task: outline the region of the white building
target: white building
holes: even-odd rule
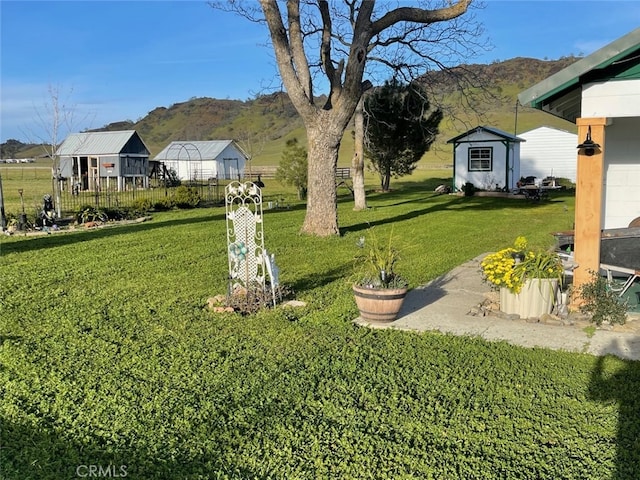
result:
[[[154,157],[153,162],[163,162],[166,168],[175,170],[180,180],[237,179],[243,178],[245,165],[248,157],[234,140],[213,140],[211,141],[173,141],[158,154]]]
[[[515,188],[520,178],[520,143],[525,140],[493,127],[479,126],[451,139],[447,143],[453,143],[454,190],[458,191],[462,190],[465,183],[471,183],[477,188],[486,190],[511,189]]]
[[[538,180],[549,176],[568,179],[572,182],[576,183],[576,171],[577,151],[576,146],[580,143],[576,134],[563,130],[547,126],[543,126],[518,134],[519,137],[526,141],[520,146],[520,171],[522,177],[535,176]]]

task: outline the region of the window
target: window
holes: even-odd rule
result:
[[[468,153],[469,157],[468,166],[469,171],[492,171],[492,167],[493,147],[482,147],[480,148],[469,148]]]

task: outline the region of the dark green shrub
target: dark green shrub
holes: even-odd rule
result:
[[[555,180],[556,185],[563,187],[566,189],[575,189],[576,185],[570,179],[561,177],[556,177]]]
[[[198,193],[197,189],[193,187],[180,186],[176,188],[173,201],[178,208],[193,208],[197,207],[201,200],[200,194]]]
[[[584,302],[580,307],[580,311],[591,315],[591,321],[599,326],[605,321],[611,324],[624,324],[626,320],[627,307],[615,291],[611,289],[606,279],[597,273],[592,271],[591,273],[592,277],[591,281],[582,285],[579,290],[579,296]]]
[[[122,207],[115,207],[113,208],[107,208],[103,209],[103,212],[106,216],[108,221],[109,220],[115,221],[124,220],[132,217],[131,210],[130,208]]]
[[[169,197],[165,197],[165,198],[154,203],[152,208],[156,211],[165,211],[170,210],[175,206],[173,201]]]
[[[470,182],[466,182],[463,187],[463,191],[465,196],[473,196],[476,190],[474,184]]]
[[[74,217],[75,222],[81,224],[89,222],[100,222],[98,221],[106,222],[109,218],[104,210],[90,205],[83,205],[75,212]]]
[[[150,199],[146,198],[140,198],[135,200],[134,199],[133,205],[132,203],[131,209],[135,212],[144,214],[145,213],[152,209],[152,203]]]

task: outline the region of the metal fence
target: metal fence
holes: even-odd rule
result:
[[[178,187],[164,187],[160,186],[147,189],[136,188],[123,191],[75,191],[65,190],[61,192],[60,201],[60,206],[63,216],[72,214],[87,206],[104,209],[133,207],[147,199],[152,205],[169,201],[175,196]],[[224,181],[198,182],[183,182],[181,186],[185,186],[197,190],[202,202],[208,204],[214,204],[221,203],[224,199],[224,189],[229,180]]]

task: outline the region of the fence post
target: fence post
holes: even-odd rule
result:
[[[2,185],[2,177],[0,174],[0,223],[1,231],[5,231],[7,223],[6,219],[5,210],[4,199]]]

